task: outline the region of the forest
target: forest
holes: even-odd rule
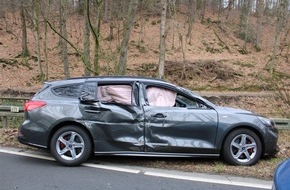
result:
[[[114,75],[130,75],[160,78],[197,92],[213,102],[222,106],[236,107],[249,110],[259,114],[273,118],[290,118],[290,71],[289,67],[290,51],[290,0],[0,0],[0,97],[29,98],[42,87],[44,82],[75,77]],[[193,172],[221,173],[272,180],[275,169],[280,161],[290,157],[289,130],[279,130],[279,143],[280,150],[276,158],[263,160],[254,167],[225,166],[221,161],[205,160],[160,160],[118,158],[117,162],[131,163],[151,167],[174,169]],[[0,145],[18,147],[20,143],[16,140],[18,121],[15,122],[11,128],[0,128]]]
[[[11,88],[24,89],[39,88],[44,81],[84,76],[107,75],[134,75],[155,77],[164,79],[194,90],[219,91],[278,91],[283,99],[289,103],[288,86],[289,74],[290,24],[289,20],[290,0],[120,0],[116,1],[112,0],[0,0],[0,81],[2,89]]]

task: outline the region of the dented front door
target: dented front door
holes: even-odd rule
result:
[[[180,153],[197,154],[210,154],[214,153],[215,140],[216,136],[217,126],[217,112],[213,109],[193,109],[177,107],[164,107],[148,106],[144,106],[146,126],[145,127],[145,150],[148,152]]]

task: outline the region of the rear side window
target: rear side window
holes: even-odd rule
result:
[[[117,103],[127,105],[133,105],[134,103],[134,96],[132,92],[132,86],[128,85],[100,85],[102,86],[98,86],[97,93],[97,99],[102,102],[113,103]]]
[[[82,84],[74,84],[70,85],[62,86],[52,88],[52,92],[57,96],[73,98],[78,98],[80,94],[82,88]]]

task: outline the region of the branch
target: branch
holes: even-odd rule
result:
[[[76,51],[77,55],[81,57],[81,59],[85,66],[90,72],[94,72],[92,69],[86,66],[84,58],[84,54],[80,51],[68,40],[64,37],[57,31],[56,30],[48,20],[46,20],[47,23],[52,30],[59,36],[63,39]]]
[[[57,31],[56,30],[48,20],[46,20],[47,23],[52,30],[59,36],[63,39],[76,51],[79,56],[82,56],[82,53],[77,49],[78,48],[74,46],[69,40],[64,37]]]

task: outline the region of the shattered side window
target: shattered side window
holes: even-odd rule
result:
[[[82,85],[83,84],[73,84],[71,85],[61,86],[53,88],[52,91],[56,96],[60,96],[64,97],[75,98],[79,97],[81,91]]]
[[[132,86],[128,85],[101,85],[103,86],[98,86],[97,93],[97,99],[102,102],[113,103],[118,103],[126,105],[133,105],[134,101],[133,100]]]
[[[148,101],[150,106],[156,106],[169,107],[173,107],[175,104],[176,97],[177,93],[171,90],[165,89],[166,88],[162,88],[150,86],[146,88],[146,93]]]
[[[97,86],[96,82],[86,82],[81,93],[81,99],[86,100],[95,100],[96,96],[95,97],[96,86]]]

